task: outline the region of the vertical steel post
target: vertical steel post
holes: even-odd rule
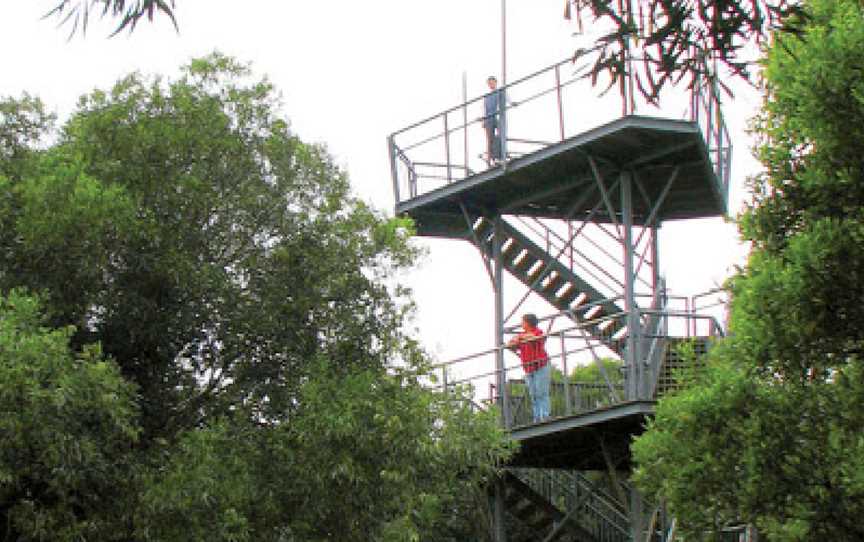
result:
[[[464,169],[464,177],[468,177],[469,165],[468,125],[467,101],[467,73],[463,70],[462,79],[462,91],[463,105],[462,109],[463,113],[463,131]]]
[[[499,104],[499,113],[500,111],[499,126],[500,144],[501,158],[505,168],[507,163],[507,153],[506,138],[507,122],[506,117],[507,109],[506,105],[507,99],[506,95],[507,77],[507,72],[506,67],[507,63],[506,46],[506,0],[501,0],[501,49],[502,47],[501,60],[502,64],[501,69],[501,84]]]
[[[641,361],[638,350],[640,345],[641,327],[639,320],[639,310],[635,300],[634,250],[633,243],[632,181],[631,172],[623,171],[620,176],[622,223],[624,232],[623,247],[624,273],[624,298],[627,323],[627,334],[625,363],[627,367],[626,400],[636,400],[639,395],[641,375]]]
[[[660,227],[656,223],[651,226],[651,252],[652,274],[652,298],[659,300],[660,276],[659,243],[659,231]]]
[[[448,115],[446,112],[443,114],[444,126],[444,138],[445,148],[446,166],[447,178],[448,184],[452,182],[452,169],[451,164],[450,141],[450,137],[448,119]]]
[[[394,193],[396,204],[400,204],[400,198],[397,167],[395,145],[394,137],[391,135],[387,137],[388,145],[388,149],[390,160],[392,182],[393,182]]]
[[[569,378],[567,360],[567,354],[564,333],[563,330],[560,334],[560,342],[562,362],[562,367],[565,405],[564,414],[568,415],[572,413],[571,406],[571,399]]]
[[[710,161],[712,140],[714,139],[713,135],[714,125],[713,127],[714,115],[714,102],[711,94],[710,81],[709,83],[708,93],[707,102],[708,100],[706,114],[707,120],[706,135],[707,139],[706,144],[706,148],[709,155],[709,159]]]
[[[506,383],[507,377],[505,372],[504,353],[504,319],[503,296],[503,264],[501,250],[504,239],[502,234],[501,219],[498,215],[494,220],[493,247],[495,310],[495,335],[496,357],[496,381],[498,386],[499,402],[503,427],[508,428],[511,421],[510,416],[508,395]]]
[[[494,487],[493,518],[493,542],[507,542],[507,535],[505,525],[505,483],[502,477],[498,477],[495,482]]]
[[[717,100],[715,125],[717,130],[717,134],[716,143],[717,147],[716,154],[716,159],[717,163],[715,167],[715,174],[721,182],[724,177],[723,149],[724,141],[723,137],[724,133],[723,128],[723,120],[721,106],[719,99],[718,91],[715,86],[713,90],[715,94],[715,99]]]
[[[646,540],[645,531],[644,503],[641,495],[634,487],[630,487],[630,504],[629,509],[631,533],[631,540],[636,541]]]
[[[563,112],[562,95],[560,77],[560,64],[556,64],[555,69],[556,90],[559,121],[560,140],[563,141],[565,137],[564,121]]]
[[[510,426],[509,402],[507,397],[506,376],[504,369],[504,349],[503,266],[501,251],[501,247],[504,240],[502,235],[501,220],[500,216],[496,216],[493,222],[494,229],[493,238],[495,316],[496,372],[496,380],[498,388],[499,405],[502,419],[502,426],[506,429]],[[505,510],[504,506],[505,490],[503,478],[499,477],[495,484],[495,491],[493,524],[493,542],[506,542],[507,538],[505,526]]]
[[[502,61],[501,71],[502,87],[506,87],[507,82],[506,59],[506,0],[501,0],[501,63]]]

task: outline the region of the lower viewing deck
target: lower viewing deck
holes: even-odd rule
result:
[[[510,431],[510,437],[521,445],[509,464],[513,467],[560,468],[579,470],[606,470],[611,467],[620,470],[630,470],[629,446],[633,438],[643,432],[647,419],[654,414],[655,401],[631,401],[573,415],[552,418],[540,423],[513,427]]]

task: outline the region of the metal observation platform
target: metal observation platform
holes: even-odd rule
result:
[[[671,540],[675,527],[658,504],[649,502],[626,482],[631,465],[630,442],[642,431],[658,397],[676,386],[676,371],[696,357],[683,355],[682,344],[698,355],[723,331],[716,317],[703,311],[713,305],[718,293],[688,299],[670,294],[660,273],[659,229],[665,222],[726,215],[732,145],[721,111],[718,90],[707,78],[674,95],[661,106],[623,102],[619,96],[599,96],[579,67],[567,60],[538,71],[499,89],[496,141],[487,141],[484,95],[432,116],[388,136],[396,213],[414,219],[418,235],[464,240],[476,246],[494,291],[494,348],[440,364],[442,386],[488,408],[497,408],[503,425],[521,446],[492,492],[494,540],[583,540],[588,541]],[[521,363],[504,348],[509,337],[517,333],[522,312],[539,304],[549,309],[540,317],[553,370],[550,418],[533,422]],[[500,160],[489,156],[493,142],[500,150]]]

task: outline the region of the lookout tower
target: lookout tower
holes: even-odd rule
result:
[[[531,540],[579,540],[602,541],[666,539],[661,509],[653,508],[624,483],[601,489],[583,474],[587,471],[629,471],[629,444],[653,412],[656,398],[671,384],[671,370],[678,361],[676,345],[689,337],[697,349],[706,347],[708,337],[721,332],[716,320],[698,313],[695,299],[683,300],[670,295],[660,274],[658,231],[664,222],[726,215],[730,174],[731,143],[720,109],[717,89],[706,81],[698,83],[668,110],[645,106],[646,116],[620,110],[620,102],[604,108],[568,59],[505,86],[500,111],[502,160],[486,162],[483,97],[453,107],[392,134],[388,141],[397,214],[413,217],[419,235],[466,241],[477,247],[494,291],[494,350],[447,363],[449,382],[472,382],[475,390],[487,384],[491,402],[499,407],[503,425],[521,446],[495,492],[495,540],[517,539],[519,529],[532,531]],[[531,298],[550,309],[541,320],[553,366],[565,377],[552,385],[553,417],[535,424],[528,419],[520,366],[505,358],[504,345],[516,328],[521,307]],[[568,378],[574,366],[595,363],[603,379],[590,383],[573,382]],[[489,375],[490,362],[465,367],[482,356],[495,356],[494,373]],[[504,277],[508,273],[519,287],[504,294]]]

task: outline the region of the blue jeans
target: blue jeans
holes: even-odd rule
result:
[[[551,364],[547,362],[545,366],[530,373],[526,373],[526,379],[529,395],[531,399],[533,421],[538,422],[545,418],[549,417],[551,412],[549,392],[551,371]]]

